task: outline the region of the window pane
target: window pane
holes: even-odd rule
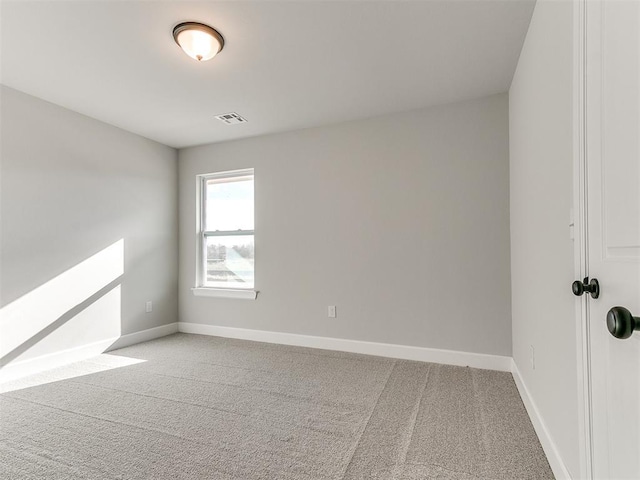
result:
[[[254,235],[237,235],[235,236],[215,236],[206,238],[206,273],[204,286],[234,288],[253,288],[254,284]]]
[[[207,179],[206,184],[206,216],[204,229],[208,231],[248,230],[254,230],[254,185],[253,176],[248,175],[229,179]]]

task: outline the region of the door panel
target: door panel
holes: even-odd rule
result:
[[[638,32],[638,20],[640,13],[640,1],[624,1],[603,2],[602,15],[602,116],[602,175],[604,234],[603,238],[606,258],[627,257],[640,258],[640,203],[638,195],[640,176],[640,137],[639,133],[640,77],[638,62],[640,55],[640,36]]]
[[[640,478],[640,331],[625,340],[614,338],[606,328],[607,311],[614,306],[624,306],[636,316],[640,316],[640,0],[607,0],[603,1],[587,1],[586,46],[586,134],[588,237],[588,268],[590,277],[599,279],[602,291],[599,299],[588,299],[588,321],[590,338],[593,463],[594,478]]]

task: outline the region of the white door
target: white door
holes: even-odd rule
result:
[[[594,478],[640,479],[640,330],[623,339],[616,338],[608,331],[607,316],[612,307],[622,307],[640,318],[640,0],[586,0],[586,136],[587,208],[587,265],[589,276],[599,280],[601,291],[599,298],[587,300],[591,371],[592,463]],[[624,329],[625,310],[617,309],[617,328]],[[634,326],[632,318],[626,328]]]

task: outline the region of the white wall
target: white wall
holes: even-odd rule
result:
[[[510,356],[511,350],[508,176],[508,107],[506,93],[482,99],[342,124],[185,149],[179,152],[180,192],[180,320],[186,322],[342,338]],[[194,285],[196,261],[196,174],[255,167],[256,241],[256,288],[261,292],[256,301],[194,297],[190,291]],[[327,319],[327,305],[337,305],[338,319]]]
[[[17,362],[177,321],[177,151],[170,148],[3,86],[0,92],[2,137],[1,148],[1,270],[0,289],[2,312],[0,327],[2,363]],[[145,313],[146,300],[153,300],[153,312]]]
[[[521,376],[566,467],[574,478],[579,475],[576,341],[574,299],[570,288],[574,273],[573,243],[569,234],[569,213],[573,200],[572,192],[573,126],[572,119],[573,43],[573,2],[538,0],[509,94],[511,238],[511,265],[513,324],[513,357]],[[531,365],[530,358],[531,346],[535,348],[535,371]]]

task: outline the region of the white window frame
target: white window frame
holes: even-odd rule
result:
[[[206,239],[211,236],[253,235],[255,244],[255,230],[211,231],[205,230],[206,220],[206,184],[208,180],[234,178],[250,176],[255,179],[254,168],[196,175],[197,215],[196,271],[195,287],[191,289],[195,296],[200,296],[245,299],[255,299],[258,292],[255,288],[255,263],[254,267],[254,287],[237,287],[233,288],[223,287],[213,287],[205,285],[206,265]],[[255,211],[255,198],[254,200],[254,213]]]

